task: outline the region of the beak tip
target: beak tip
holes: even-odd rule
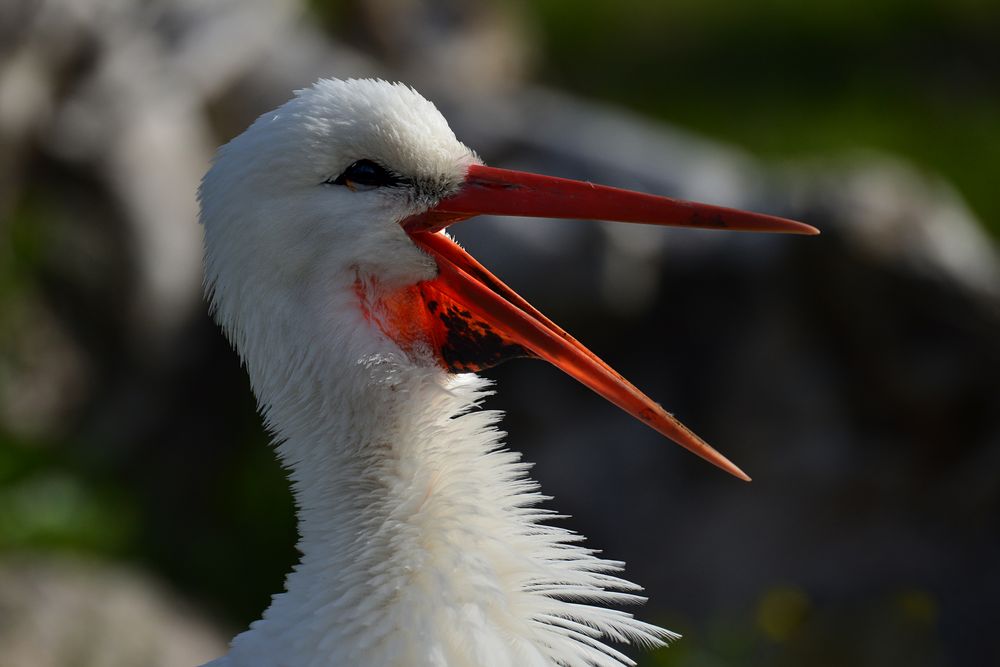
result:
[[[727,459],[726,462],[728,465],[724,466],[723,469],[744,482],[751,482],[752,478],[745,473],[744,471]]]

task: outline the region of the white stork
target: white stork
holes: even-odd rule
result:
[[[508,667],[631,665],[630,659],[603,641],[658,647],[676,635],[606,606],[639,602],[639,587],[617,576],[623,563],[599,559],[574,533],[552,525],[528,466],[503,445],[498,412],[477,410],[490,385],[473,372],[517,355],[547,360],[677,443],[744,480],[745,474],[488,272],[441,230],[452,223],[481,214],[584,218],[693,227],[815,233],[812,227],[783,219],[485,166],[474,152],[458,141],[436,107],[407,86],[375,80],[323,80],[269,113],[220,150],[200,189],[207,291],[216,318],[243,359],[281,462],[287,468],[298,510],[300,561],[261,618],[232,640],[230,652],[211,667],[445,666]]]

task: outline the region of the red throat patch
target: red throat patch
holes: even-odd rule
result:
[[[380,292],[377,283],[366,283],[359,278],[354,285],[364,316],[397,344],[412,359],[425,358],[430,353],[438,365],[451,373],[474,372],[489,368],[511,358],[536,356],[517,343],[508,335],[479,318],[452,293],[445,281],[439,278],[424,281],[392,292],[380,293],[373,300],[369,290]]]

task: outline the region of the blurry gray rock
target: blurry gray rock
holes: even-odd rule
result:
[[[187,604],[183,604],[152,579],[131,569],[74,560],[21,555],[0,560],[0,663],[12,667],[138,667],[182,667],[199,664],[224,652],[227,639]]]

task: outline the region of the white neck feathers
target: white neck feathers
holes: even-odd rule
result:
[[[276,595],[262,619],[234,639],[230,654],[215,664],[227,667],[329,666],[472,667],[613,666],[631,661],[599,640],[658,646],[675,635],[621,612],[590,605],[638,603],[638,587],[613,575],[623,564],[602,560],[576,543],[581,539],[569,531],[542,523],[554,516],[538,506],[543,500],[519,455],[504,448],[496,424],[501,414],[476,407],[488,391],[488,382],[474,375],[450,376],[437,369],[416,367],[386,341],[384,350],[374,353],[371,329],[360,316],[353,324],[338,318],[336,339],[319,340],[324,318],[308,316],[308,303],[289,304],[303,321],[321,322],[314,335],[280,316],[260,321],[252,336],[230,335],[256,347],[242,350],[268,426],[274,431],[280,459],[288,467],[299,514],[301,562],[286,579],[286,592]],[[327,304],[313,312],[351,312],[346,291],[338,304]]]

